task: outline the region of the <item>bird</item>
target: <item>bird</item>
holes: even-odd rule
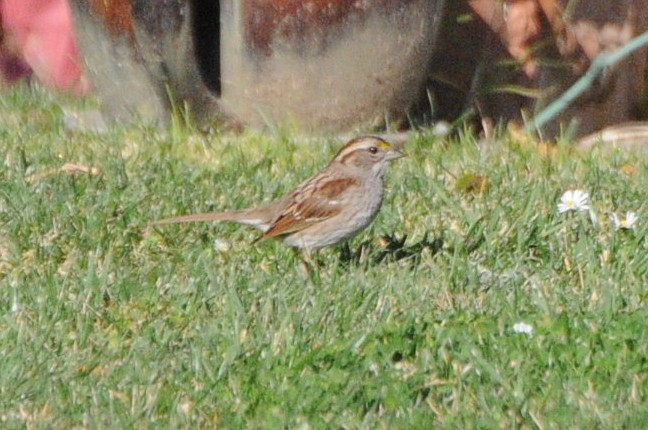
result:
[[[404,152],[380,137],[374,136],[361,136],[348,141],[323,169],[297,186],[293,191],[276,201],[265,205],[238,210],[185,215],[153,221],[150,226],[158,226],[180,223],[215,221],[231,221],[256,228],[264,234],[256,240],[281,239],[287,246],[308,252],[344,242],[365,229],[374,219],[380,210],[384,194],[384,177],[390,162],[404,156]]]

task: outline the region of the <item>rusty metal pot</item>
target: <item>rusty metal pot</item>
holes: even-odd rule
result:
[[[294,123],[301,127],[325,130],[370,126],[387,121],[407,120],[426,97],[426,84],[438,26],[434,20],[441,15],[442,0],[84,0],[70,0],[86,71],[100,99],[104,113],[110,119],[131,120],[134,116],[164,123],[175,105],[186,106],[201,123],[227,117],[248,125]]]

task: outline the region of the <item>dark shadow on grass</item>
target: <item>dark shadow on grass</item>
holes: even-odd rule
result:
[[[356,250],[352,251],[347,243],[342,246],[340,253],[340,263],[347,265],[376,265],[386,262],[391,262],[404,260],[408,260],[416,264],[420,259],[423,253],[427,250],[433,255],[437,254],[442,248],[444,244],[444,239],[440,237],[429,239],[427,233],[422,239],[411,245],[406,246],[407,234],[400,237],[394,234],[381,236],[377,241],[366,241],[360,244]]]

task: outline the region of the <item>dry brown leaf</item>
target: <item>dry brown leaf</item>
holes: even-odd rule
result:
[[[73,163],[65,163],[62,167],[58,168],[52,168],[40,173],[36,173],[28,176],[27,179],[28,182],[35,182],[43,179],[50,176],[60,173],[69,174],[67,175],[76,174],[88,174],[93,176],[97,176],[101,174],[101,170],[96,167]]]
[[[634,165],[630,164],[626,164],[621,167],[621,171],[625,174],[629,176],[633,176],[637,174],[638,172],[638,168]]]
[[[72,163],[65,163],[60,169],[60,171],[67,174],[82,173],[89,174],[93,176],[97,176],[101,173],[100,169],[96,167],[83,165]]]
[[[542,143],[538,143],[538,152],[542,155],[550,158],[555,156],[557,152],[557,146],[554,144],[540,142]]]
[[[477,194],[482,195],[488,188],[488,177],[486,176],[473,173],[467,173],[458,178],[456,185],[456,190],[463,193],[470,194]]]

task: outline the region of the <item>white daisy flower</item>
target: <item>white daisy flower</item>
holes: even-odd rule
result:
[[[559,202],[557,206],[559,213],[564,213],[570,211],[589,211],[590,207],[588,204],[589,197],[588,193],[581,190],[575,189],[577,190],[569,190],[564,193],[561,197]]]
[[[213,249],[218,252],[225,253],[229,251],[231,247],[229,242],[225,240],[221,239],[215,239],[213,242]]]
[[[625,218],[621,219],[618,217],[616,213],[612,213],[611,219],[616,230],[622,229],[629,230],[634,229],[636,223],[638,219],[638,217],[635,212],[629,210],[626,214]]]
[[[439,121],[434,124],[433,128],[433,132],[434,136],[439,137],[444,137],[450,134],[451,130],[452,132],[452,127],[450,123],[446,121]]]
[[[524,334],[531,335],[533,332],[533,326],[527,323],[523,322],[518,322],[513,325],[513,332],[517,334]]]

